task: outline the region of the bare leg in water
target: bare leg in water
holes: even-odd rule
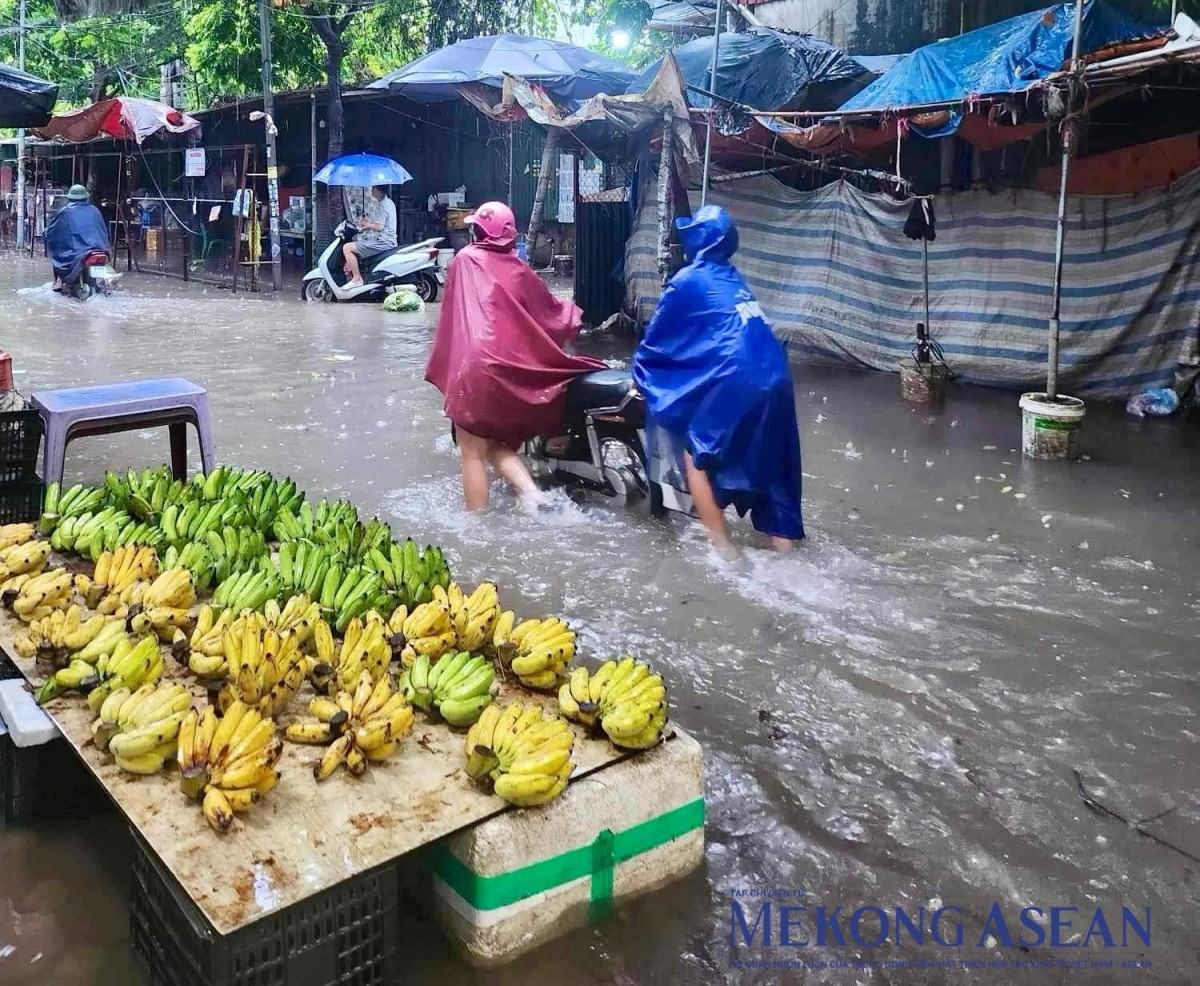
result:
[[[489,462],[526,502],[540,502],[542,494],[524,463],[514,451],[499,443],[478,437],[457,428],[456,432],[461,456],[461,469],[465,503],[468,510],[477,511],[488,507],[489,497],[487,468]]]
[[[727,558],[735,552],[730,539],[723,509],[716,501],[712,487],[706,473],[696,467],[689,452],[684,454],[688,489],[702,524],[705,528],[712,543],[719,553]]]

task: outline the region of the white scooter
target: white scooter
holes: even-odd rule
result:
[[[344,272],[344,246],[357,236],[359,230],[349,221],[343,221],[335,230],[335,237],[320,257],[316,267],[305,276],[301,290],[302,300],[314,302],[377,300],[400,285],[412,285],[417,295],[425,302],[435,302],[446,275],[438,267],[438,246],[444,238],[433,238],[412,245],[400,247],[359,261],[364,283],[353,288],[349,287],[349,277]]]

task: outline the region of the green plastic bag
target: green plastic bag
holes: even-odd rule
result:
[[[402,290],[388,295],[384,301],[383,306],[386,311],[394,312],[417,313],[424,311],[424,303],[415,292],[407,290]]]

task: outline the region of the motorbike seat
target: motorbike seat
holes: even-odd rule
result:
[[[402,252],[403,248],[398,246],[381,253],[377,254],[365,259],[360,259],[360,266],[364,279],[368,279],[382,262],[395,255]]]
[[[619,407],[624,401],[632,386],[632,375],[628,369],[610,369],[595,372],[578,377],[571,384],[567,392],[567,403],[569,408],[580,411]]]

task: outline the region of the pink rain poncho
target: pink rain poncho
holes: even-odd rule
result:
[[[478,241],[459,251],[450,267],[442,311],[425,378],[445,396],[444,411],[455,426],[475,436],[497,441],[515,450],[532,437],[556,433],[561,424],[566,390],[574,377],[607,368],[601,361],[567,354],[562,349],[578,335],[582,313],[572,302],[555,298],[540,277],[514,253],[514,237]]]

